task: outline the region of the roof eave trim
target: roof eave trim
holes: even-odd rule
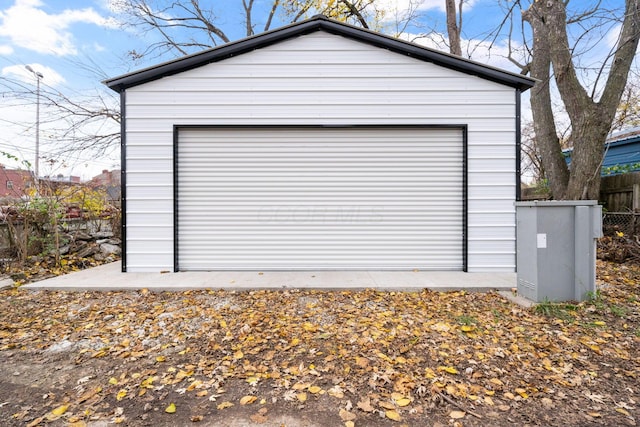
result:
[[[337,35],[346,36],[368,44],[439,65],[451,69],[476,76],[525,91],[534,85],[534,79],[518,74],[502,70],[405,41],[372,31],[318,16],[300,23],[296,23],[250,37],[138,71],[103,81],[112,90],[119,92],[128,88],[235,56],[295,37],[322,30]]]

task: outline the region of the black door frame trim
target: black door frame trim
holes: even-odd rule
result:
[[[179,125],[173,124],[173,230],[174,272],[179,272],[179,254],[178,243],[179,229],[178,220],[179,210],[178,201],[179,189],[178,170],[179,152],[178,147],[180,130],[187,129],[196,129],[265,128],[274,129],[278,128],[287,129],[311,129],[334,128],[389,128],[406,129],[413,128],[436,129],[456,129],[462,131],[462,199],[463,216],[462,221],[462,272],[468,272],[468,124],[384,124],[324,125],[274,124],[260,125],[256,124],[246,125],[197,125],[193,124]]]
[[[120,91],[120,127],[121,139],[120,144],[121,154],[121,180],[120,184],[121,202],[120,210],[121,222],[121,236],[121,272],[127,272],[127,195],[127,188],[126,171],[127,167],[126,158],[126,143],[127,139],[126,126],[126,91]]]

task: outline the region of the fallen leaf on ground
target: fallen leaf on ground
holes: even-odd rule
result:
[[[217,409],[220,410],[221,410],[234,406],[234,404],[228,401],[226,401],[217,405]]]
[[[257,399],[257,397],[256,396],[249,395],[242,397],[240,400],[240,404],[243,405],[247,405],[252,403],[256,401]]]
[[[357,417],[356,415],[344,409],[340,409],[339,414],[340,418],[344,421],[352,421],[356,419]]]
[[[398,412],[394,410],[388,410],[386,411],[385,412],[385,416],[390,419],[394,421],[401,421],[402,418]]]
[[[460,419],[465,417],[466,413],[462,411],[454,410],[449,413],[449,417],[453,419]]]

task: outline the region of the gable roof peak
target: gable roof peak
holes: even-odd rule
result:
[[[371,45],[457,71],[473,75],[524,91],[532,87],[535,80],[528,77],[466,59],[443,52],[335,20],[319,14],[306,20],[242,39],[140,70],[102,81],[114,91],[121,92],[129,88],[168,76],[216,62],[303,35],[319,31],[324,31]]]

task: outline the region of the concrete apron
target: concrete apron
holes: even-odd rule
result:
[[[147,289],[151,291],[180,291],[194,289],[223,289],[227,290],[284,289],[352,290],[372,288],[391,291],[418,291],[426,288],[436,291],[458,290],[481,291],[495,290],[502,291],[509,291],[517,285],[516,273],[478,273],[423,271],[272,271],[261,272],[253,271],[188,272],[168,273],[122,273],[120,261],[40,281],[23,286],[22,289],[30,290],[105,291]]]

